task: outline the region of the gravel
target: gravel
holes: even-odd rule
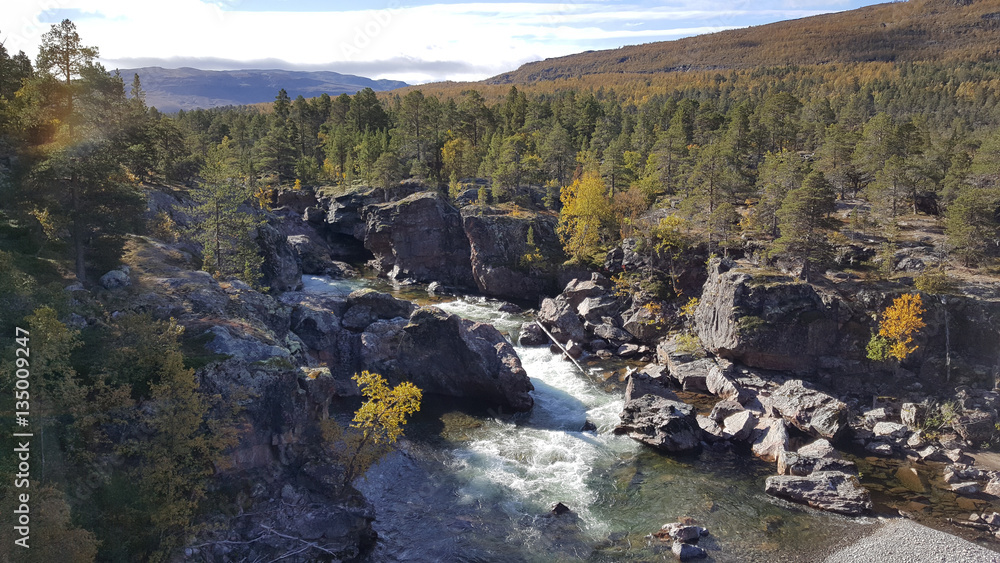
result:
[[[891,563],[1000,563],[1000,552],[994,551],[953,535],[938,531],[906,519],[889,520],[869,535],[849,546],[834,553],[826,559],[826,563],[859,563],[868,562]]]

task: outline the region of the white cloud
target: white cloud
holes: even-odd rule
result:
[[[478,79],[514,68],[525,62],[592,49],[681,37],[747,25],[740,22],[750,15],[777,20],[810,15],[818,11],[750,9],[748,1],[714,5],[712,1],[680,0],[673,6],[645,6],[608,2],[522,3],[477,3],[422,5],[394,9],[327,12],[239,12],[239,3],[203,0],[174,0],[169,3],[128,0],[40,0],[34,3],[18,2],[5,10],[5,20],[15,22],[12,30],[2,29],[11,50],[22,49],[34,56],[40,37],[49,27],[38,23],[38,15],[45,9],[73,10],[95,16],[78,18],[77,25],[85,44],[99,46],[103,62],[112,68],[133,59],[193,59],[209,57],[235,61],[276,59],[300,66],[320,65],[339,72],[338,63],[411,59],[427,61],[467,61],[475,70],[437,74],[424,68],[400,69],[370,77],[423,81],[441,79]],[[817,3],[806,0],[797,4],[812,6]],[[643,23],[639,29],[630,24]]]

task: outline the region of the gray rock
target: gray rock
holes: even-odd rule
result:
[[[709,416],[713,420],[720,423],[732,414],[745,410],[744,407],[735,401],[727,400],[723,400],[715,404]]]
[[[205,345],[209,351],[249,362],[257,362],[276,357],[287,357],[291,354],[288,349],[278,346],[267,344],[253,338],[233,335],[228,327],[217,325],[205,332],[215,335],[213,339]]]
[[[601,338],[609,342],[615,348],[619,347],[631,341],[633,337],[630,333],[609,323],[605,323],[593,327],[593,334],[597,337]]]
[[[508,299],[537,302],[540,297],[559,291],[554,278],[517,267],[523,256],[533,249],[527,248],[527,232],[531,229],[538,247],[542,249],[559,247],[559,238],[556,232],[557,217],[545,214],[524,216],[482,206],[462,208],[463,227],[471,249],[471,272],[480,292],[487,295]]]
[[[770,397],[770,405],[786,420],[800,430],[816,437],[835,439],[846,429],[849,412],[847,405],[831,396],[807,387],[799,379],[787,382],[772,393]]]
[[[537,316],[538,321],[544,324],[556,339],[562,343],[572,340],[581,342],[587,339],[583,324],[578,317],[575,309],[564,297],[560,296],[554,299],[548,297],[543,301]]]
[[[959,433],[966,442],[973,446],[978,447],[982,444],[989,442],[997,431],[995,425],[996,421],[993,413],[975,410],[964,413],[953,425],[954,430]]]
[[[639,346],[632,344],[626,344],[621,346],[617,349],[616,354],[620,357],[627,358],[635,356],[639,353]]]
[[[869,492],[863,487],[855,476],[835,471],[817,471],[808,476],[773,476],[766,479],[765,490],[768,494],[820,509],[851,516],[864,514],[873,510]]]
[[[890,457],[894,454],[894,450],[891,444],[889,444],[882,442],[870,442],[865,447],[866,451],[873,454],[884,457]]]
[[[979,486],[977,482],[971,481],[973,482],[962,482],[951,484],[950,489],[954,492],[964,495],[968,495],[975,494],[979,492]]]
[[[109,289],[113,289],[127,287],[131,285],[131,279],[127,273],[119,269],[110,271],[102,276],[99,281],[102,287]]]
[[[752,436],[752,453],[765,461],[776,462],[780,453],[787,450],[789,445],[789,438],[784,419],[762,418],[759,422]]]
[[[814,457],[795,452],[784,451],[779,455],[777,463],[777,472],[781,475],[789,475],[806,476],[818,471],[834,471],[852,474],[857,474],[857,469],[854,463],[843,459]]]
[[[725,419],[723,425],[724,431],[724,435],[728,438],[735,441],[742,441],[749,438],[758,421],[756,416],[748,411],[742,411],[731,415]]]
[[[264,258],[264,262],[261,268],[262,277],[260,284],[277,291],[295,291],[301,287],[302,270],[294,251],[288,242],[286,235],[270,224],[265,223],[258,228],[256,241]]]
[[[604,317],[613,317],[618,311],[620,305],[616,299],[606,295],[596,297],[588,297],[583,299],[577,307],[578,314],[586,321],[596,324],[601,323]]]
[[[548,344],[550,341],[536,322],[527,322],[522,325],[518,338],[518,341],[521,346],[539,346]]]
[[[692,544],[680,542],[674,542],[672,548],[673,553],[677,556],[680,561],[686,561],[703,558],[707,557],[707,552],[702,548]]]
[[[708,392],[725,400],[730,400],[743,403],[750,397],[728,372],[731,368],[731,364],[727,362],[723,365],[721,361],[720,363],[710,368],[706,378],[706,385]]]
[[[797,454],[818,458],[841,459],[840,455],[828,440],[824,439],[819,439],[799,448]]]
[[[691,450],[699,447],[702,431],[695,418],[693,406],[652,395],[646,395],[626,403],[620,416],[621,422],[614,430],[614,434],[623,434],[654,447],[670,452],[675,452]]]
[[[625,401],[627,402],[645,395],[652,395],[675,401],[680,401],[676,394],[668,387],[668,382],[663,375],[654,377],[648,374],[644,368],[644,370],[632,373],[627,376],[626,380]]]
[[[696,415],[696,422],[703,432],[703,436],[706,441],[713,442],[725,439],[724,431],[720,425],[713,419],[703,415]]]
[[[902,423],[911,428],[918,428],[922,426],[926,417],[926,406],[918,403],[903,403],[900,412]]]
[[[525,411],[532,407],[534,401],[528,392],[534,389],[511,344],[491,325],[473,322],[445,312],[435,307],[423,307],[415,310],[408,318],[382,319],[370,324],[361,336],[363,366],[384,376],[393,384],[409,380],[426,393],[483,400],[506,409]]]
[[[901,438],[908,432],[908,428],[903,424],[888,422],[877,422],[873,428],[873,432],[876,436],[897,438]]]
[[[666,358],[666,364],[672,377],[678,382],[685,391],[708,392],[707,379],[709,372],[716,364],[712,359],[706,358],[695,359],[687,356],[668,354]]]

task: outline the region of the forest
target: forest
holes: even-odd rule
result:
[[[260,289],[261,258],[251,237],[279,188],[337,194],[369,187],[389,188],[408,178],[417,180],[461,205],[491,205],[510,214],[530,212],[558,217],[561,247],[525,255],[525,264],[558,268],[566,262],[601,267],[606,253],[630,237],[664,254],[677,245],[702,247],[708,253],[759,257],[765,264],[790,259],[805,279],[823,274],[838,248],[862,239],[891,254],[900,240],[900,221],[918,215],[932,218],[947,237],[946,269],[994,275],[1000,253],[1000,69],[997,62],[865,62],[789,65],[683,72],[644,77],[626,73],[618,84],[603,74],[521,85],[433,85],[380,94],[367,89],[351,95],[290,98],[282,89],[271,104],[163,114],[145,103],[140,76],[125,77],[98,64],[99,50],[80,37],[68,19],[47,34],[36,58],[0,49],[0,360],[4,389],[11,387],[15,327],[35,326],[33,415],[48,421],[37,445],[38,528],[48,534],[34,560],[162,560],[187,541],[190,528],[209,508],[211,474],[235,439],[229,421],[238,405],[199,388],[194,372],[203,360],[175,323],[130,310],[126,303],[77,298],[62,288],[73,281],[86,288],[121,263],[127,237],[138,235],[164,240],[187,236],[200,248],[204,269],[222,278],[236,277]],[[199,227],[182,233],[163,216],[146,214],[148,194],[164,189],[182,192],[195,201]],[[10,498],[14,461],[2,456],[0,495]],[[861,269],[874,278],[892,275],[876,258]],[[101,316],[97,326],[72,326],[79,315]],[[660,296],[681,305],[688,297],[667,289]],[[0,411],[13,412],[13,398],[5,392]]]

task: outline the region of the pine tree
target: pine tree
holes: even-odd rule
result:
[[[255,231],[264,221],[257,211],[254,193],[247,177],[239,173],[236,162],[236,156],[229,138],[225,137],[221,143],[209,151],[202,174],[203,180],[200,186],[191,193],[197,204],[193,214],[198,218],[193,234],[196,240],[203,246],[204,268],[221,276],[234,276],[255,287],[259,283],[263,259],[252,237]]]
[[[821,262],[826,259],[829,248],[827,240],[827,232],[834,226],[828,216],[834,209],[834,196],[831,188],[821,172],[813,172],[805,179],[802,186],[789,192],[777,214],[781,235],[774,243],[774,252],[803,260],[801,277],[808,280],[811,265]]]

